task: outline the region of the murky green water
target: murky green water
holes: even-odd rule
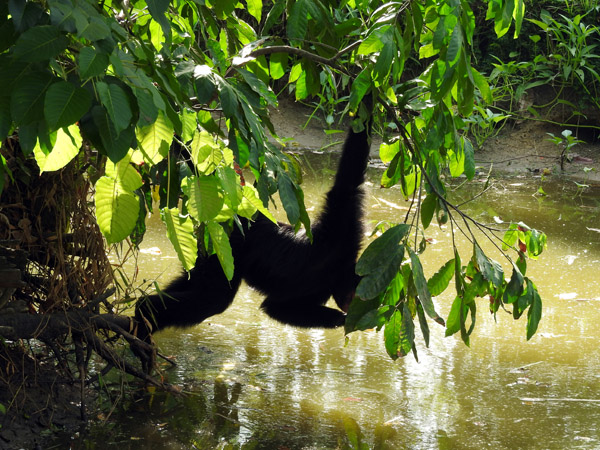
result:
[[[431,348],[419,347],[419,363],[411,356],[393,363],[386,354],[381,336],[374,332],[351,335],[346,346],[343,331],[299,330],[276,323],[258,311],[259,295],[243,286],[229,311],[185,332],[167,330],[156,337],[163,353],[177,357],[178,366],[164,371],[170,382],[184,386],[189,395],[181,400],[162,394],[129,401],[111,417],[117,421],[93,427],[92,432],[71,440],[72,448],[182,449],[193,448],[321,449],[342,448],[349,443],[344,423],[357,423],[369,448],[422,449],[600,449],[600,237],[600,191],[598,187],[578,197],[575,183],[552,178],[544,182],[545,198],[533,196],[541,180],[531,177],[501,179],[466,209],[480,222],[493,223],[495,216],[507,221],[519,219],[548,233],[549,247],[538,262],[530,262],[528,272],[537,284],[544,302],[543,317],[538,333],[529,343],[525,339],[525,318],[515,322],[510,315],[499,313],[497,323],[484,313],[486,300],[481,300],[479,321],[469,349],[456,337],[444,338],[443,328],[431,323]],[[367,218],[371,224],[382,219],[402,221],[407,209],[399,191],[377,189],[380,171],[371,168],[366,200]],[[143,254],[139,263],[147,277],[160,276],[165,283],[179,266],[158,225],[149,232],[143,248],[158,247],[162,255]],[[321,167],[336,167],[327,155],[307,159],[309,170],[305,184],[305,196],[314,215],[331,181],[331,173]],[[423,257],[427,277],[452,256],[448,228],[431,227],[426,236],[435,239]],[[452,300],[452,293],[435,298],[439,312],[446,317]],[[452,195],[458,204],[483,188],[482,183]],[[464,238],[457,235],[465,261],[472,250]]]

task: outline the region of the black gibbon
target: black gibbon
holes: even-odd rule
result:
[[[369,120],[360,133],[350,130],[345,142],[334,183],[327,195],[323,210],[311,227],[313,242],[303,232],[295,233],[291,225],[274,223],[259,212],[254,220],[241,219],[242,227],[234,226],[230,236],[235,268],[232,280],[227,280],[216,255],[201,257],[188,275],[184,273],[166,287],[161,295],[156,294],[137,301],[136,318],[142,328],[152,327],[137,333],[140,338],[146,339],[150,333],[167,327],[186,327],[200,323],[209,317],[223,312],[231,305],[242,280],[266,296],[261,305],[262,310],[277,321],[299,327],[335,328],[344,324],[346,312],[360,278],[354,272],[363,233],[362,220],[362,185],[370,151]],[[340,310],[324,306],[332,296]]]

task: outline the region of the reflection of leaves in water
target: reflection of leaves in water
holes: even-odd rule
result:
[[[235,382],[231,388],[231,395],[228,394],[228,387],[222,379],[216,378],[214,386],[214,398],[215,416],[214,418],[216,430],[218,434],[222,433],[227,434],[233,429],[238,429],[240,425],[238,415],[238,409],[236,405],[239,399],[242,389],[242,384]]]

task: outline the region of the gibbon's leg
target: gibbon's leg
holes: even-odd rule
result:
[[[338,310],[327,307],[319,304],[315,304],[314,299],[310,299],[294,297],[276,299],[270,296],[262,302],[261,309],[272,318],[282,323],[305,328],[310,328],[314,327],[323,328],[335,328],[344,324],[345,320],[345,314]]]

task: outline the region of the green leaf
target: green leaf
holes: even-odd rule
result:
[[[143,184],[142,178],[135,168],[130,164],[132,155],[131,151],[120,161],[117,164],[107,161],[105,169],[105,175],[117,181],[121,186],[125,190],[132,192],[140,188]]]
[[[517,265],[513,264],[513,270],[510,281],[507,286],[503,295],[503,299],[504,303],[510,304],[515,302],[522,294],[524,290],[524,278],[522,274]]]
[[[401,240],[406,236],[410,229],[410,226],[405,224],[399,224],[383,233],[380,237],[370,243],[361,256],[356,266],[356,274],[363,276],[356,290],[356,294],[363,299],[369,299],[375,297],[385,290],[386,286],[394,279],[401,265],[404,253],[404,246],[400,245]]]
[[[188,190],[187,194],[189,197],[188,208],[190,215],[200,222],[205,222],[216,217],[222,209],[224,202],[224,198],[220,188],[218,179],[214,176],[203,176],[195,177],[196,176],[187,178],[187,186]]]
[[[112,162],[118,162],[123,158],[134,143],[135,137],[133,127],[130,127],[121,133],[117,133],[113,124],[106,110],[101,105],[96,105],[92,110],[93,124],[95,124],[95,131],[100,142],[96,141],[96,145],[100,145]]]
[[[368,91],[372,84],[371,79],[370,70],[365,69],[357,76],[352,85],[350,95],[349,106],[348,106],[351,111],[356,111],[360,102],[364,96]]]
[[[98,17],[91,17],[86,25],[80,29],[78,27],[78,35],[83,38],[93,42],[101,40],[107,38],[112,33],[109,27],[103,20]]]
[[[384,25],[374,30],[362,41],[357,50],[357,55],[367,55],[378,52],[383,48],[386,43],[381,37],[392,27],[389,25]]]
[[[98,52],[92,47],[87,46],[82,48],[79,54],[78,59],[80,76],[83,78],[90,78],[104,74],[108,66],[109,58],[105,53]]]
[[[400,332],[399,350],[400,356],[405,356],[413,349],[414,345],[414,325],[411,313],[410,312],[407,303],[403,303],[402,306],[403,309],[402,314],[402,326]]]
[[[287,34],[289,38],[293,40],[296,39],[301,40],[305,37],[308,27],[308,18],[309,8],[308,3],[312,0],[297,0],[293,5],[290,10],[287,21]]]
[[[15,58],[26,60],[30,62],[36,62],[48,60],[62,52],[67,48],[68,42],[67,38],[62,34],[58,28],[52,25],[44,25],[30,28],[20,36],[13,48],[13,54]]]
[[[257,210],[274,223],[278,223],[272,215],[268,209],[264,207],[264,206],[255,187],[248,185],[244,185],[242,189],[242,200],[237,213],[244,217],[251,218]]]
[[[238,68],[236,72],[240,73],[246,82],[251,88],[251,89],[262,97],[272,106],[277,107],[277,97],[269,87],[254,74],[244,69]]]
[[[453,335],[461,329],[461,317],[465,316],[467,308],[464,307],[462,298],[460,296],[456,296],[452,304],[451,309],[446,322],[446,327],[445,336],[447,337]]]
[[[270,75],[273,80],[277,80],[281,78],[285,75],[288,61],[289,57],[287,53],[282,52],[280,53],[276,53],[271,55],[269,61],[269,69]]]
[[[148,9],[154,20],[160,24],[162,31],[166,37],[169,42],[171,35],[171,28],[170,23],[165,14],[167,11],[170,4],[170,0],[147,0],[146,3],[148,5]]]
[[[24,76],[15,86],[15,89],[11,96],[11,115],[14,121],[18,125],[25,125],[43,118],[44,104],[44,98],[46,90],[53,80],[46,72],[36,72]]]
[[[132,117],[132,112],[127,95],[123,89],[115,83],[108,84],[104,82],[97,82],[96,87],[102,104],[108,113],[117,135],[127,128],[129,127]]]
[[[487,103],[493,103],[493,97],[491,89],[486,78],[479,72],[475,68],[471,67],[470,69],[473,77],[473,81],[479,90],[482,96],[483,100]]]
[[[436,209],[437,205],[437,196],[432,193],[427,195],[425,199],[421,203],[421,209],[420,213],[421,217],[421,221],[424,229],[428,228],[430,224]]]
[[[296,189],[288,174],[284,172],[280,172],[277,177],[279,195],[287,216],[289,223],[295,225],[300,219],[300,207],[299,207],[295,191]]]
[[[517,243],[519,235],[518,224],[514,223],[511,223],[508,229],[505,233],[503,237],[502,250],[505,251],[512,247]]]
[[[347,334],[353,331],[359,330],[363,331],[367,329],[378,328],[384,324],[382,318],[378,313],[377,309],[380,305],[380,299],[376,298],[371,300],[365,301],[356,296],[349,305],[345,323],[345,333]]]
[[[537,290],[537,287],[529,280],[527,280],[527,289],[531,294],[532,300],[531,304],[529,308],[527,319],[527,340],[531,339],[536,332],[541,319],[542,311],[542,301]]]
[[[464,173],[468,180],[472,180],[475,174],[475,166],[474,149],[472,144],[470,140],[464,136],[460,138],[463,140],[464,156]]]
[[[262,0],[247,0],[247,7],[248,11],[256,20],[259,24],[261,21],[261,19],[263,3]]]
[[[99,227],[109,244],[120,242],[129,236],[136,226],[140,206],[137,196],[124,188],[118,179],[103,176],[96,181],[95,190],[95,199],[96,215]]]
[[[273,26],[280,22],[280,18],[283,12],[286,8],[286,0],[276,0],[270,9],[265,20],[262,31],[262,35],[267,35]]]
[[[360,281],[356,289],[356,295],[365,300],[374,298],[384,291],[397,274],[403,259],[404,251],[404,246],[396,246],[393,253],[385,260],[385,265],[381,267],[377,270],[363,276]]]
[[[384,331],[384,337],[385,347],[388,354],[393,360],[397,359],[400,355],[400,334],[402,330],[402,314],[400,310],[395,310],[387,323],[386,323]]]
[[[296,81],[295,90],[295,96],[297,101],[303,100],[309,96],[309,88],[307,82],[307,74],[303,69]]]
[[[427,283],[424,276],[423,269],[417,254],[412,251],[409,247],[408,250],[410,256],[414,282],[418,294],[419,300],[428,316],[441,325],[445,325],[444,321],[437,313],[433,304]]]
[[[485,280],[491,282],[497,289],[501,286],[504,280],[504,275],[502,267],[499,263],[487,257],[477,243],[474,243],[474,258]]]
[[[66,166],[78,153],[83,141],[80,134],[78,125],[72,125],[66,129],[64,128],[59,129],[56,134],[56,140],[51,152],[47,154],[43,151],[39,143],[34,147],[34,154],[39,167],[40,167],[40,173],[59,170]]]
[[[462,29],[459,22],[457,23],[453,31],[448,45],[445,59],[447,64],[452,65],[456,64],[460,56],[463,45],[463,35]]]
[[[48,125],[51,130],[55,130],[72,124],[79,120],[88,110],[91,105],[91,95],[85,88],[78,88],[66,81],[60,81],[51,85],[47,90],[44,103],[44,115]]]
[[[445,263],[427,282],[427,285],[432,296],[437,296],[444,292],[448,286],[451,279],[453,278],[455,269],[455,259],[453,258]]]
[[[417,305],[417,312],[419,320],[420,327],[422,332],[426,347],[430,347],[429,346],[430,331],[428,325],[422,305],[419,302]]]
[[[213,221],[206,223],[213,246],[226,276],[228,280],[232,280],[234,273],[234,261],[231,246],[227,235],[221,225]]]
[[[227,83],[222,83],[220,87],[219,96],[221,103],[224,115],[229,118],[234,118],[238,117],[239,106],[237,93],[233,87]]]
[[[380,157],[383,163],[390,163],[396,156],[400,151],[400,144],[399,140],[397,140],[389,144],[382,142],[379,150]]]
[[[410,230],[410,226],[406,224],[399,224],[385,231],[382,235],[372,242],[369,245],[362,254],[356,265],[356,274],[364,276],[380,271],[389,265],[389,260],[400,251],[400,243]]]
[[[167,156],[173,137],[174,129],[169,119],[160,111],[155,122],[147,126],[136,129],[136,134],[139,146],[139,150],[145,162],[151,165],[155,165]]]
[[[160,212],[162,221],[167,225],[167,236],[172,244],[185,270],[188,271],[194,267],[197,257],[197,241],[194,232],[194,227],[192,219],[188,216],[181,215],[178,208],[162,208]]]

